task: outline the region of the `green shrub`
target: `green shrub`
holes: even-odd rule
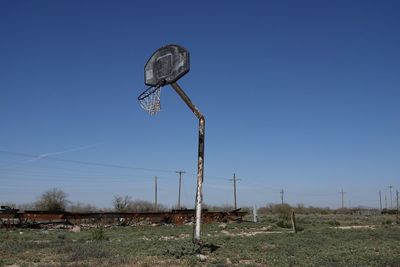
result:
[[[57,235],[57,239],[64,240],[66,239],[66,235],[63,233],[61,233]]]
[[[285,221],[289,221],[291,217],[291,215],[292,209],[290,205],[286,204],[282,204],[278,205],[275,205],[273,209],[274,213],[278,214],[278,216],[281,220]]]
[[[333,220],[326,222],[329,223],[327,224],[335,227],[340,226],[340,222],[339,222],[336,220]]]
[[[384,225],[389,225],[393,224],[393,221],[389,219],[386,220],[381,223]]]
[[[279,227],[284,228],[292,228],[292,227],[291,223],[289,223],[286,221],[280,220],[282,221],[279,221],[275,224]]]
[[[101,240],[105,240],[107,239],[103,227],[100,227],[93,229],[91,234],[92,238],[92,240],[101,241]]]

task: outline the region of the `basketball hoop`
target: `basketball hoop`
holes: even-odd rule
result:
[[[160,96],[162,87],[166,85],[170,85],[182,99],[199,120],[198,162],[197,183],[196,200],[195,229],[193,237],[193,242],[199,244],[201,243],[200,231],[201,233],[202,204],[203,196],[202,192],[204,167],[204,149],[205,127],[205,119],[200,111],[191,101],[184,91],[176,82],[187,73],[189,72],[190,68],[189,52],[181,46],[172,44],[160,48],[156,50],[147,62],[144,69],[145,83],[149,88],[139,95],[138,99],[142,108],[147,111],[150,115],[156,115],[161,109]]]
[[[156,115],[161,109],[161,103],[160,101],[162,84],[160,82],[159,84],[155,86],[151,86],[138,96],[138,101],[140,102],[140,106],[151,115]]]

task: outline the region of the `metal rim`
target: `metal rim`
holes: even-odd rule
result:
[[[161,80],[156,86],[151,86],[149,87],[137,97],[139,101],[144,99],[148,97],[154,93],[158,90],[160,90],[165,84],[165,80]]]
[[[143,92],[138,96],[138,99],[139,101],[144,99],[148,97],[159,89],[161,87],[157,87],[151,86]]]

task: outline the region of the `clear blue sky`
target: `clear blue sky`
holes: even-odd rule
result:
[[[134,199],[153,200],[153,176],[159,176],[159,202],[172,207],[177,201],[178,177],[175,170],[184,170],[182,203],[193,208],[197,165],[197,119],[169,86],[162,89],[162,111],[152,118],[139,107],[136,97],[144,88],[144,64],[157,48],[170,43],[178,43],[191,52],[191,71],[178,82],[206,117],[205,177],[204,198],[208,204],[232,204],[232,175],[236,172],[238,179],[238,205],[260,205],[281,201],[279,192],[283,187],[285,201],[292,204],[338,207],[342,204],[339,192],[343,187],[347,204],[379,207],[378,191],[387,196],[390,205],[388,185],[400,190],[400,1],[67,1],[5,1],[0,1],[0,202],[28,203],[33,201],[48,188],[58,187],[67,192],[70,200],[110,207],[114,195],[130,195]],[[97,165],[83,164],[78,162],[102,163]]]

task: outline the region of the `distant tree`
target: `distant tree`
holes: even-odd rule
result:
[[[65,211],[66,207],[69,202],[67,199],[67,194],[63,191],[57,188],[52,188],[54,189],[49,189],[48,191],[44,192],[37,202],[36,201],[35,207],[40,210],[51,211],[57,212],[58,211]]]
[[[129,203],[131,202],[131,198],[127,195],[123,196],[115,195],[113,200],[113,204],[114,208],[117,212],[126,212],[128,209]]]

